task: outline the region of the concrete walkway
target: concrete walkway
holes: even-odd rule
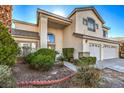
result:
[[[108,60],[98,61],[97,60],[95,67],[99,69],[103,69],[107,68],[120,72],[124,73],[124,59],[106,59]],[[71,63],[65,61],[64,64],[64,65],[75,72],[77,72],[78,67]]]
[[[64,65],[75,72],[77,72],[78,67],[71,63],[64,61]]]
[[[106,59],[108,60],[98,61],[97,60],[96,67],[96,68],[101,69],[109,68],[110,69],[115,70],[119,72],[123,72],[124,74],[124,59]]]

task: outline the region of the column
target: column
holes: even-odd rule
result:
[[[40,40],[40,48],[47,48],[47,34],[48,30],[47,32],[48,28],[48,18],[46,17],[41,17],[40,19],[39,26]]]

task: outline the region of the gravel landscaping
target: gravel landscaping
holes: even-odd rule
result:
[[[108,69],[104,69],[102,72],[102,80],[99,87],[108,88],[124,88],[124,73],[119,72],[114,70]]]
[[[59,64],[54,65],[52,69],[49,71],[44,71],[34,70],[30,68],[28,64],[16,64],[12,69],[13,75],[15,78],[17,82],[26,81],[42,81],[53,80],[60,79],[73,73],[75,73],[66,67],[65,66],[61,67],[60,66]]]
[[[64,66],[62,67],[58,64],[54,65],[54,67],[49,71],[40,71],[31,69],[28,64],[16,64],[12,69],[13,74],[17,82],[26,81],[34,81],[34,80],[36,81],[41,80],[39,81],[54,80],[59,79],[69,75],[75,72],[73,72],[73,71]],[[101,88],[124,88],[124,73],[118,72],[114,70],[108,69],[103,69],[102,72],[102,78],[98,87]],[[60,83],[48,85],[39,85],[35,86],[37,85],[29,86],[24,86],[22,87],[35,88],[82,88],[86,86],[80,86],[80,84],[76,83],[75,80],[75,76],[74,76],[68,80],[64,81]]]

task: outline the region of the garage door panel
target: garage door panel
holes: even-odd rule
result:
[[[103,48],[103,59],[108,59],[115,58],[119,57],[117,55],[117,47],[108,45],[106,47],[106,44]]]
[[[90,46],[90,56],[94,56],[98,59],[96,60],[100,60],[100,45],[93,43],[91,43]]]

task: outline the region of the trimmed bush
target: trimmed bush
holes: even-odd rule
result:
[[[94,65],[96,62],[96,57],[83,57],[79,59],[83,62],[81,63],[83,63],[87,65]]]
[[[25,57],[25,61],[29,63],[29,65],[31,61],[35,55],[33,54],[35,53],[31,53],[29,54]]]
[[[100,84],[99,83],[101,77],[101,73],[98,69],[97,71],[94,67],[84,66],[82,66],[78,71],[77,75],[76,76],[76,83],[80,84],[81,87],[96,87]]]
[[[16,57],[19,53],[19,48],[17,44],[14,39],[13,39],[8,31],[8,30],[0,21],[0,64],[2,65],[6,65],[11,66],[15,64]]]
[[[73,59],[74,48],[63,48],[63,54],[64,58],[66,58],[69,62],[72,57]]]
[[[11,69],[6,65],[0,65],[0,87],[5,88],[7,88],[16,87],[16,83],[13,77],[12,78]]]
[[[38,50],[38,51],[28,55],[26,58],[26,60],[30,65],[32,68],[39,70],[47,71],[47,70],[51,69],[54,64],[55,60],[55,51],[51,49],[41,48],[43,49]]]
[[[74,64],[78,66],[87,65],[92,65],[96,64],[96,57],[83,57],[81,58],[74,63]]]

